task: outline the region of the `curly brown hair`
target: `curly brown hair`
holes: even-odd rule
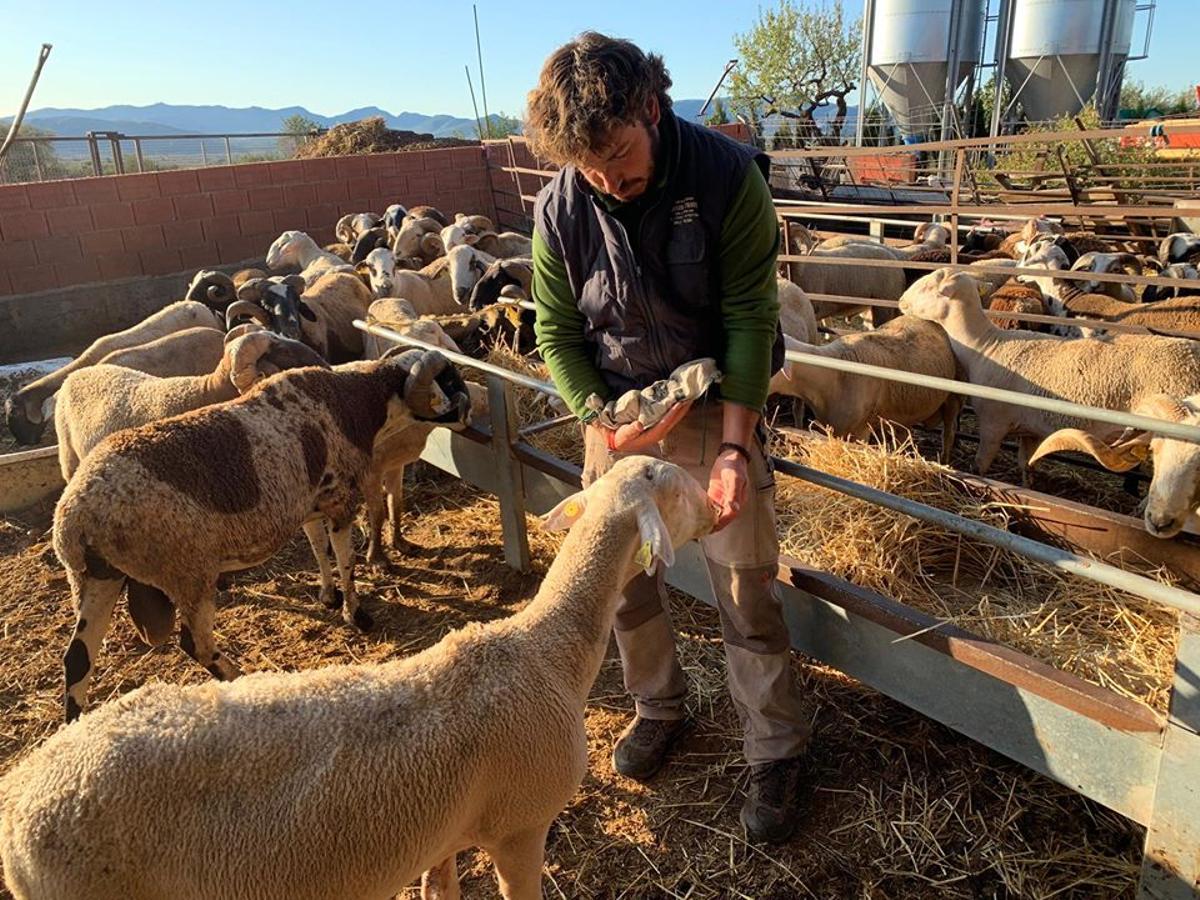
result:
[[[544,63],[537,86],[528,94],[525,130],[534,153],[561,165],[577,162],[589,153],[603,146],[614,127],[632,124],[644,116],[651,97],[657,97],[660,109],[669,109],[672,101],[666,92],[673,83],[660,55],[645,53],[632,42],[588,31],[556,50]]]

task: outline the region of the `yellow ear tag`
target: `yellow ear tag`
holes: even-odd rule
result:
[[[649,569],[652,559],[651,546],[651,542],[648,540],[643,542],[635,554],[634,559],[635,563],[644,569]]]
[[[564,507],[564,514],[569,520],[573,520],[579,517],[582,511],[582,506],[577,502],[571,501]]]

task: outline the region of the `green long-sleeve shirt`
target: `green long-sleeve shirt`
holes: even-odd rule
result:
[[[779,230],[768,186],[758,166],[750,165],[723,221],[716,261],[719,274],[720,302],[725,338],[724,356],[716,361],[724,376],[720,388],[722,399],[757,410],[765,404],[770,376],[771,351],[776,332],[779,309],[776,280],[776,259],[779,248]],[[533,297],[537,308],[535,330],[538,346],[554,382],[571,410],[585,422],[596,415],[584,405],[593,392],[606,401],[613,399],[584,339],[585,319],[570,288],[565,264],[535,230],[533,241]],[[611,198],[601,197],[609,211],[624,223],[633,218],[622,214],[639,203],[619,204]],[[662,174],[653,190],[660,190],[669,173]],[[637,246],[636,235],[630,234],[632,246]]]

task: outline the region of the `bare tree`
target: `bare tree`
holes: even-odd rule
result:
[[[861,58],[859,22],[846,23],[842,0],[828,4],[802,0],[780,0],[777,8],[760,10],[759,19],[749,31],[734,38],[741,64],[732,76],[731,93],[739,105],[758,108],[762,116],[778,115],[794,121],[797,136],[801,141],[838,142],[848,109],[846,95],[856,90]],[[815,110],[833,105],[837,108],[825,134],[815,119]]]

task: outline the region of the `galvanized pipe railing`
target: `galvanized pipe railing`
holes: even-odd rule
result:
[[[1125,428],[1133,428],[1200,444],[1200,427],[1188,425],[1136,414],[1089,406],[1049,397],[1036,396],[1008,390],[852,361],[827,357],[808,351],[789,350],[785,355],[788,361],[945,391],[966,396],[996,401],[1082,419],[1098,421]]]
[[[775,458],[776,466],[786,474],[885,507],[1031,558],[1082,578],[1100,583],[1190,613],[1200,615],[1200,596],[1083,556],[1009,533],[995,527],[819,471],[788,460]],[[553,385],[458,353],[450,352],[382,326],[355,320],[355,327],[407,346],[440,351],[449,361],[555,396],[560,396]],[[1128,415],[1128,418],[1153,425],[1174,425],[1145,417]],[[1064,402],[1065,406],[1086,410],[1092,409]],[[1200,429],[1194,429],[1196,436],[1188,438],[1200,442]],[[947,382],[961,388],[961,382]]]

